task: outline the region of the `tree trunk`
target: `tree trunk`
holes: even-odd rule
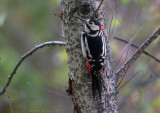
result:
[[[102,85],[103,83],[102,94],[102,100],[100,100],[97,96],[96,100],[93,99],[91,87],[91,78],[89,75],[87,68],[85,64],[85,60],[82,55],[81,44],[80,46],[81,32],[82,32],[84,28],[83,23],[75,18],[73,16],[78,15],[84,18],[89,18],[93,15],[95,8],[96,10],[97,1],[91,0],[62,0],[63,14],[64,30],[67,46],[66,45],[66,50],[68,55],[69,77],[69,87],[67,91],[70,95],[71,95],[74,108],[74,113],[117,113],[117,104],[116,87],[115,78],[112,72],[111,60],[111,52],[109,42],[109,38],[106,38],[107,42],[107,56],[106,60],[105,73],[103,76]],[[98,18],[105,26],[104,21],[105,14],[104,11],[104,7],[103,4],[99,11],[98,16]]]

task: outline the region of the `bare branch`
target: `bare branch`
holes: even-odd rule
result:
[[[138,49],[133,55],[133,56],[130,57],[128,61],[126,61],[126,62],[115,74],[116,78],[117,76],[117,81],[119,77],[125,75],[130,66],[136,61],[146,48],[147,47],[157,38],[158,38],[158,37],[160,34],[160,29],[159,27],[155,33],[153,33],[153,35],[148,38]]]
[[[120,53],[113,58],[112,62],[116,59],[117,59],[118,56],[123,54],[128,48],[136,37],[142,28],[142,26],[135,35],[131,38],[129,42],[123,49]]]
[[[160,63],[160,60],[148,52],[147,51],[143,51],[144,54],[150,57],[156,61]],[[118,37],[112,37],[115,39],[125,43],[129,43],[129,41],[123,39]],[[132,43],[131,42],[131,46],[137,48],[137,49],[140,48],[136,45]]]
[[[8,77],[8,81],[7,82],[3,88],[0,92],[0,95],[4,94],[12,79],[20,65],[27,57],[32,55],[33,53],[41,48],[48,46],[53,46],[58,45],[62,46],[66,45],[66,42],[56,41],[47,41],[49,42],[45,42],[36,46],[22,56],[21,57],[21,58],[16,65],[11,73]]]
[[[96,10],[92,17],[92,18],[96,17],[97,14],[99,9],[101,6],[104,0],[102,0]]]

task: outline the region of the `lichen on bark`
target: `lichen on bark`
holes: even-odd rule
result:
[[[108,113],[117,113],[116,97],[114,94],[116,89],[114,89],[115,85],[115,81],[114,81],[112,72],[111,63],[111,54],[108,53],[108,55],[106,61],[106,68],[107,74],[104,75],[103,80],[104,85],[103,92],[103,97],[108,97],[106,98],[102,98],[102,100],[98,99],[95,102],[92,96],[91,85],[91,77],[90,77],[85,64],[85,60],[82,55],[82,52],[80,44],[81,32],[82,32],[84,28],[83,23],[75,18],[73,17],[77,15],[80,16],[84,18],[88,18],[92,16],[95,10],[96,4],[95,0],[80,0],[82,1],[76,0],[62,0],[61,5],[62,3],[63,13],[64,30],[66,42],[66,49],[68,57],[68,61],[69,71],[68,73],[69,77],[69,89],[66,91],[71,95],[74,108],[73,109],[75,113],[103,113],[101,112]],[[100,21],[104,23],[104,8],[102,5],[102,7],[99,11],[98,17]],[[108,47],[107,51],[111,51],[109,46]],[[109,45],[109,42],[107,38],[108,43],[107,44]],[[114,111],[113,109],[114,106]]]

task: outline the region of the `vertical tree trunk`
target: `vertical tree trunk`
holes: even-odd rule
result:
[[[89,18],[94,12],[94,10],[96,6],[96,1],[92,0],[62,0],[61,4],[62,4],[63,9],[63,13],[64,29],[66,41],[67,44],[66,49],[68,56],[69,74],[68,72],[69,78],[69,89],[66,91],[71,95],[74,108],[74,113],[103,113],[101,112],[108,113],[117,113],[117,105],[116,88],[115,77],[113,76],[111,62],[111,55],[109,43],[109,39],[107,37],[107,52],[108,54],[106,59],[106,63],[105,70],[106,72],[103,77],[103,87],[102,100],[98,99],[98,98],[94,101],[92,96],[91,85],[91,76],[90,78],[85,64],[85,60],[83,59],[82,54],[80,43],[81,33],[82,32],[84,28],[83,23],[75,18],[73,16],[78,15],[85,18]],[[103,5],[99,11],[98,17],[104,25],[104,19],[105,15],[104,11],[104,7]]]

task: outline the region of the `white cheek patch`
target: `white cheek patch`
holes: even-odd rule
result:
[[[91,25],[91,29],[94,30],[99,30],[99,26],[95,25]]]

